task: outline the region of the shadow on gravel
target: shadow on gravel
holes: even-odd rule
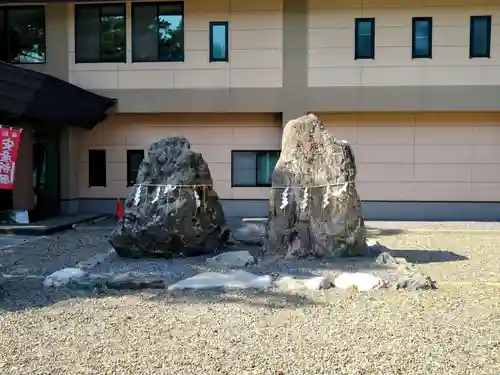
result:
[[[133,290],[78,290],[66,288],[52,289],[46,289],[41,284],[41,280],[25,279],[10,279],[3,284],[3,290],[0,290],[0,314],[7,312],[18,312],[27,310],[40,309],[62,302],[61,308],[64,308],[64,302],[75,303],[88,299],[96,299],[114,297],[135,296],[149,302],[153,302],[165,308],[173,304],[181,305],[186,304],[207,303],[244,304],[249,306],[273,309],[286,308],[295,308],[308,305],[316,305],[320,304],[303,295],[282,292],[253,290],[233,291],[215,290],[200,292],[179,291],[171,292],[164,289],[149,289],[141,291]]]
[[[444,262],[463,261],[471,259],[469,258],[451,251],[439,250],[396,250],[392,249],[388,251],[393,257],[397,257],[404,258],[411,263],[418,264],[439,263]]]
[[[170,305],[174,304],[179,305],[198,303],[205,303],[212,304],[216,303],[233,304],[242,304],[253,307],[273,309],[289,309],[304,306],[311,306],[322,305],[323,302],[315,301],[304,295],[283,292],[269,291],[250,290],[234,292],[236,291],[213,290],[207,291],[202,294],[198,292],[168,292],[162,291],[156,295],[147,297],[147,300],[156,302],[161,305]]]

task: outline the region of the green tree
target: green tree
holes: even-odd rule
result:
[[[43,13],[36,9],[32,9],[26,10],[21,8],[19,9],[11,9],[0,12],[0,16],[7,20],[3,25],[8,25],[7,29],[0,29],[1,48],[0,57],[4,61],[16,63],[23,63],[44,62],[46,49],[45,36],[44,17]]]
[[[103,60],[108,61],[123,61],[126,51],[125,20],[123,16],[109,16],[101,18],[101,52]]]
[[[172,24],[165,20],[160,19],[159,21],[160,45],[159,51],[161,60],[172,61],[176,61],[183,60],[184,56],[184,50],[183,45],[184,41],[183,22],[182,16],[177,16],[181,19],[179,23],[175,28]]]

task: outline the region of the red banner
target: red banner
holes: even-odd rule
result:
[[[14,184],[15,166],[21,137],[22,129],[16,129],[1,127],[0,130],[0,189],[5,189],[12,190]]]

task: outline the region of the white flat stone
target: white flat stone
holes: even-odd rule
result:
[[[356,287],[360,291],[367,291],[377,289],[385,285],[384,284],[383,280],[379,277],[366,273],[342,273],[335,279],[333,283],[336,288],[343,289],[347,289],[351,287]]]
[[[222,288],[231,289],[229,288],[245,289],[249,288],[266,289],[270,286],[272,280],[270,275],[258,276],[242,270],[232,271],[233,272],[223,273],[211,272],[201,273],[169,286],[167,290],[199,289]]]
[[[247,251],[235,251],[233,252],[228,252],[220,254],[211,258],[207,259],[207,264],[211,266],[233,268],[243,267],[254,264],[255,260],[253,256]]]
[[[287,291],[295,291],[305,289],[311,290],[315,290],[326,289],[332,286],[331,281],[327,278],[323,276],[312,277],[305,279],[298,279],[294,277],[290,276],[283,276],[276,281],[276,285],[281,289]]]
[[[45,287],[57,287],[62,286],[67,284],[73,280],[77,279],[82,278],[86,275],[84,271],[78,268],[64,268],[53,273],[46,277],[43,283]]]

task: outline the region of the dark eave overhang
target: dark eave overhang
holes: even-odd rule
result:
[[[107,111],[116,104],[116,100],[101,96],[50,75],[38,72],[0,61],[0,125],[14,125],[26,123],[50,126],[74,126],[87,129],[91,129],[106,118]]]

